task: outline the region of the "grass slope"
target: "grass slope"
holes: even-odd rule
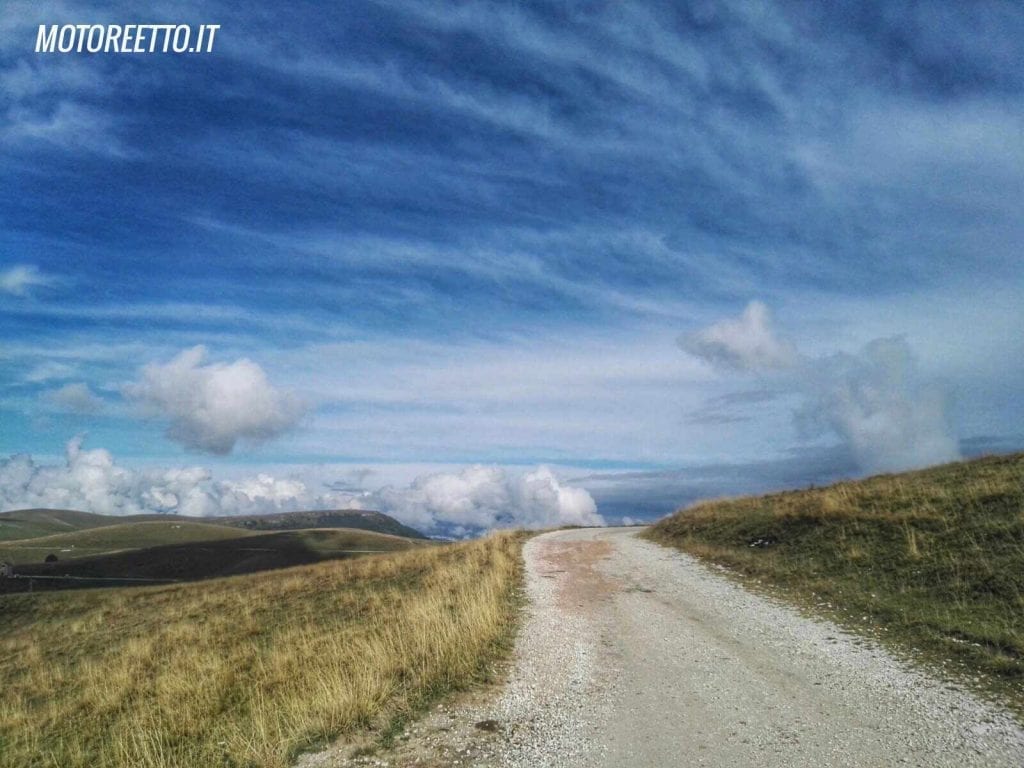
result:
[[[0,512],[0,541],[34,538],[60,533],[72,532],[112,524],[124,519],[71,510],[35,509]]]
[[[422,533],[380,512],[364,510],[323,510],[276,513],[263,515],[192,518],[175,515],[140,515],[120,516],[102,515],[72,510],[32,509],[0,513],[0,542],[17,540],[136,522],[173,521],[179,523],[201,523],[261,531],[297,530],[311,528],[344,528],[365,530],[411,538],[426,539]]]
[[[851,627],[870,630],[893,643],[974,677],[980,673],[983,686],[1000,693],[1019,711],[1024,711],[1024,453],[947,465],[916,472],[882,476],[820,488],[739,499],[705,502],[678,512],[654,525],[646,535],[753,577],[806,604],[825,610]]]
[[[0,596],[0,768],[281,768],[291,763],[298,752],[342,733],[395,721],[428,704],[434,697],[487,675],[491,660],[508,647],[515,621],[518,586],[521,580],[520,537],[512,533],[466,543],[418,547],[410,551],[186,585]]]
[[[409,538],[426,538],[421,532],[400,523],[395,519],[376,511],[356,510],[317,510],[248,516],[242,517],[237,516],[208,518],[211,522],[253,530],[275,531],[314,528],[346,528],[367,530]]]
[[[75,577],[67,580],[0,579],[0,592],[11,592],[126,585],[117,582],[107,583],[99,579],[133,579],[191,581],[277,569],[335,559],[342,559],[432,545],[426,541],[399,537],[362,530],[330,529],[246,533],[238,529],[197,524],[187,532],[198,540],[138,549],[123,549],[106,554],[48,563],[34,562],[28,565],[16,565],[14,570],[19,575]],[[102,534],[123,526],[112,527],[76,534],[65,534],[70,537],[102,538]],[[131,531],[122,531],[121,542],[131,541]],[[163,523],[135,523],[132,527],[158,525]],[[202,540],[203,528],[209,528],[210,538]],[[181,535],[183,528],[173,532]]]
[[[99,555],[130,549],[230,538],[238,538],[247,534],[235,527],[209,524],[185,518],[164,519],[124,523],[86,528],[68,533],[59,533],[37,538],[0,541],[0,560],[16,564],[39,563],[50,553],[56,554],[61,561],[73,558]]]

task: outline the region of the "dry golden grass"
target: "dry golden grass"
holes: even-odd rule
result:
[[[298,753],[343,733],[404,717],[440,694],[480,678],[511,638],[521,568],[519,535],[503,534],[476,541],[172,587],[5,596],[0,599],[0,761],[2,768],[274,768],[289,765]]]

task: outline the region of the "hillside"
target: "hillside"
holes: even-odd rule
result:
[[[83,530],[113,524],[125,519],[71,510],[41,509],[27,509],[0,513],[0,541],[34,538],[60,533]]]
[[[261,515],[205,518],[210,522],[252,530],[275,531],[317,528],[342,528],[366,530],[408,538],[423,539],[428,538],[418,531],[402,524],[393,518],[380,512],[363,510],[323,510],[280,513]]]
[[[272,532],[242,532],[232,527],[197,525],[174,532],[188,531],[189,536],[202,536],[202,529],[209,529],[209,538],[142,548],[121,548],[104,554],[68,559],[61,553],[57,562],[40,562],[38,557],[29,564],[16,564],[14,570],[19,578],[0,580],[0,592],[14,592],[129,585],[115,580],[194,581],[278,569],[321,562],[397,551],[431,545],[426,541],[351,529],[319,529]],[[126,544],[135,529],[168,524],[146,522],[60,535],[61,539],[98,538],[97,533],[123,529],[117,539]],[[49,541],[57,536],[29,541]]]
[[[513,533],[466,543],[415,547],[408,551],[189,584],[0,596],[0,768],[208,768],[215,766],[282,768],[293,763],[298,751],[320,745],[340,734],[374,726],[385,730],[446,692],[487,676],[492,661],[507,647],[514,628],[522,539]]]
[[[652,527],[647,536],[725,566],[781,594],[825,612],[847,624],[944,665],[952,665],[971,677],[982,676],[986,685],[1007,695],[1020,711],[1024,706],[1024,454],[990,457],[923,470],[765,496],[704,502],[675,513]]]
[[[84,528],[76,531],[39,537],[0,541],[0,560],[18,565],[23,564],[42,563],[46,555],[55,554],[61,562],[69,559],[101,555],[124,550],[240,537],[252,534],[234,527],[206,523],[192,519],[175,517],[135,522],[123,522]]]
[[[200,518],[171,515],[131,515],[127,516],[103,515],[73,510],[39,509],[0,512],[0,542],[42,537],[54,534],[66,533],[129,523],[172,521],[179,524],[201,524],[227,526],[249,530],[273,531],[319,528],[345,528],[372,531],[410,538],[426,538],[423,534],[380,512],[361,510],[304,511],[245,516],[228,516]]]

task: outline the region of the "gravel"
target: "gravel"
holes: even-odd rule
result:
[[[551,532],[530,540],[524,550],[530,611],[519,638],[508,682],[502,689],[453,705],[443,705],[418,724],[390,754],[315,765],[462,765],[519,768],[558,766],[839,766],[1018,767],[1024,765],[1024,730],[1008,713],[901,662],[869,640],[846,633],[830,622],[806,618],[782,603],[751,592],[691,557],[635,537],[636,529],[584,529]]]
[[[578,766],[592,762],[601,742],[597,724],[609,716],[601,702],[605,700],[597,671],[599,651],[596,642],[596,628],[587,613],[567,607],[562,597],[572,588],[572,572],[563,568],[551,556],[545,536],[530,540],[523,549],[527,568],[527,592],[530,603],[529,615],[517,643],[515,667],[504,691],[487,714],[504,725],[505,737],[499,748],[500,766]]]

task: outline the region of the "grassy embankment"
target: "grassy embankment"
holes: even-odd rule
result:
[[[872,633],[886,641],[950,669],[998,695],[1019,712],[1024,712],[1024,453],[942,466],[925,470],[772,495],[699,503],[657,523],[647,536],[725,566],[803,604],[825,612],[849,627]]]
[[[0,767],[5,768],[199,768],[232,767],[275,768],[289,764],[299,752],[344,733],[397,721],[443,693],[487,676],[491,661],[511,642],[521,570],[519,535],[501,534],[482,540],[184,585],[0,596]]]

